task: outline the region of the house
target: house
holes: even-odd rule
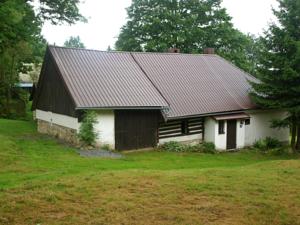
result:
[[[16,86],[14,87],[19,88],[30,93],[32,92],[34,85],[32,80],[30,76],[29,75],[29,74],[20,73],[19,76],[19,82],[14,85]]]
[[[206,141],[215,143],[217,149],[221,150],[241,148],[252,145],[256,140],[270,136],[285,142],[289,140],[289,129],[270,129],[270,120],[276,118],[281,118],[285,115],[285,111],[263,110],[256,107],[248,96],[250,88],[248,80],[257,80],[216,54],[147,53],[119,52],[110,52],[49,46],[46,53],[33,103],[39,132],[53,135],[73,143],[77,142],[77,135],[85,110],[93,110],[97,112],[97,122],[95,128],[99,135],[97,141],[99,145],[108,144],[112,148],[120,150],[138,149],[152,147],[169,141],[192,142]]]

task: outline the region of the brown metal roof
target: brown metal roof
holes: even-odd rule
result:
[[[169,105],[135,62],[130,53],[112,52],[105,52],[93,50],[78,49],[50,46],[49,49],[75,102],[77,108],[138,108],[143,107],[147,108],[166,107]]]
[[[212,113],[236,111],[250,109],[255,107],[251,101],[248,94],[250,86],[247,80],[256,80],[252,77],[219,56],[215,55],[184,54],[156,53],[132,53],[135,59],[153,83],[167,100],[170,105],[170,111],[168,115],[169,118],[184,117],[194,115],[200,115]]]
[[[255,107],[248,95],[250,86],[247,80],[256,80],[252,77],[219,56],[215,55],[184,54],[172,53],[139,53],[117,52],[105,52],[93,50],[77,49],[57,47],[53,46],[49,48],[72,96],[78,108],[128,108],[132,107],[137,108],[146,107],[169,107],[168,119],[208,114],[216,114],[222,112],[241,111]]]

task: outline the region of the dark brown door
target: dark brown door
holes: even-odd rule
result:
[[[157,145],[158,136],[157,134],[158,130],[158,126],[159,110],[116,110],[115,113],[115,148],[118,150],[129,150],[146,148],[153,147]]]
[[[237,132],[236,131],[237,121],[235,120],[227,120],[227,149],[235,149],[236,147],[236,136]]]

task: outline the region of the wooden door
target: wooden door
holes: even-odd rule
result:
[[[152,147],[156,147],[158,139],[158,126],[159,110],[115,110],[115,148],[118,150],[129,150],[147,148]]]
[[[235,120],[227,120],[227,149],[235,149],[236,147],[236,141],[237,127],[236,129],[237,125],[237,121]]]

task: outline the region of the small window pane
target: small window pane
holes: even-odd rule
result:
[[[225,124],[224,120],[220,120],[218,123],[218,129],[219,127],[218,131],[219,129],[219,134],[224,134],[225,133],[224,128],[224,122]]]
[[[245,125],[250,125],[250,119],[246,119],[245,121]]]

